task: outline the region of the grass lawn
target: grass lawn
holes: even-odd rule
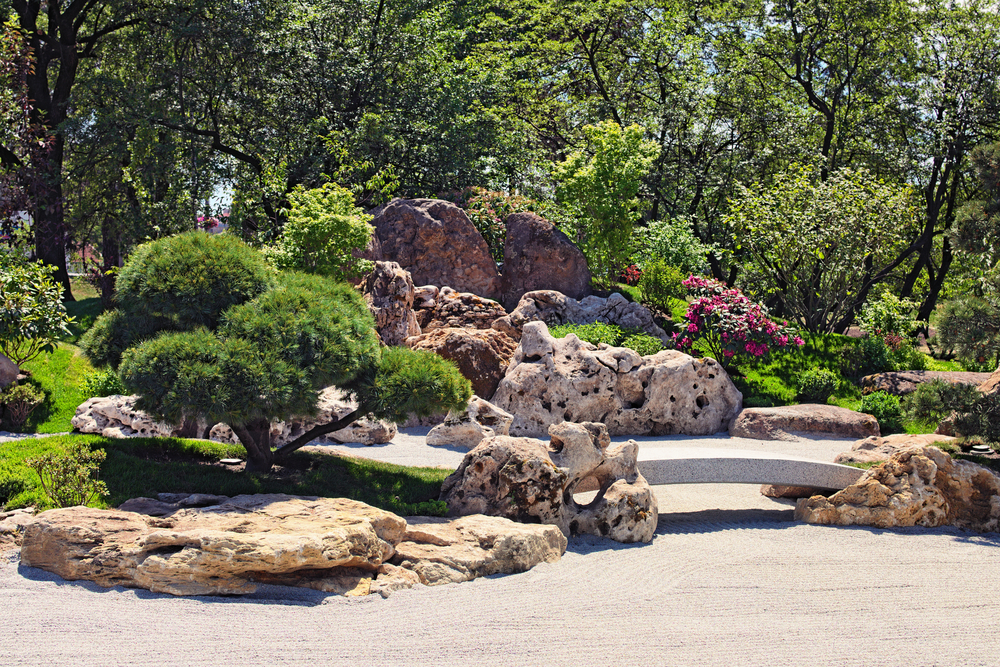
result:
[[[93,368],[80,349],[73,344],[59,343],[55,351],[43,354],[23,366],[31,373],[30,382],[45,393],[45,401],[32,412],[27,421],[19,430],[23,432],[38,433],[57,433],[70,431],[72,427],[70,423],[78,406],[89,397],[81,389],[82,381]]]
[[[90,435],[71,435],[26,439],[0,444],[0,503],[12,508],[36,505],[42,508],[50,505],[40,487],[37,475],[24,461],[54,451],[63,451],[75,441],[106,451],[106,459],[100,470],[100,478],[106,483],[110,495],[102,502],[91,503],[99,507],[115,506],[132,497],[153,497],[162,492],[206,493],[230,496],[259,493],[285,493],[295,495],[350,498],[403,515],[443,515],[447,508],[437,499],[443,481],[451,471],[434,468],[412,468],[372,461],[297,451],[279,468],[266,475],[251,475],[217,463],[222,458],[245,458],[245,451],[239,446],[198,440],[145,438],[113,439]]]

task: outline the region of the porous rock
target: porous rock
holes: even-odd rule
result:
[[[16,381],[20,372],[18,366],[6,356],[0,353],[0,389],[8,386]]]
[[[409,273],[403,270],[397,262],[376,262],[373,271],[366,275],[363,284],[364,299],[376,322],[376,332],[382,343],[388,346],[399,346],[409,337],[417,335],[421,332],[413,308],[415,299],[413,282]]]
[[[450,411],[443,422],[430,430],[426,437],[426,444],[433,446],[460,446],[471,450],[477,446],[483,439],[497,435],[508,435],[513,416],[478,396],[473,395],[464,411]]]
[[[796,519],[816,524],[839,525],[862,525],[884,528],[918,526],[935,527],[948,525],[970,530],[996,532],[1000,526],[1000,478],[991,470],[967,461],[953,460],[948,454],[934,447],[918,447],[894,454],[888,461],[870,469],[854,484],[827,498],[816,496],[798,501],[795,513]]]
[[[165,424],[156,420],[146,413],[134,408],[139,396],[112,395],[107,397],[92,397],[78,407],[71,423],[74,429],[83,433],[98,434],[107,437],[176,437],[180,434],[181,426]]]
[[[447,502],[451,516],[482,514],[506,517],[520,522],[556,525],[566,535],[595,534],[621,542],[647,542],[652,539],[658,516],[656,498],[635,464],[639,446],[633,441],[611,447],[607,429],[603,424],[591,423],[580,424],[560,423],[549,428],[550,442],[530,438],[503,436],[488,437],[466,456],[457,471],[448,477],[442,486],[441,499]],[[581,487],[598,489],[597,496],[584,505],[575,502],[574,493]]]
[[[517,344],[505,334],[489,329],[444,328],[435,330],[406,339],[406,345],[413,349],[430,351],[455,363],[462,375],[471,381],[474,393],[487,399],[493,396],[500,381],[504,376],[515,351]]]
[[[866,395],[878,391],[882,391],[899,396],[903,396],[913,392],[919,384],[930,382],[937,380],[955,384],[979,385],[990,379],[990,374],[986,373],[910,370],[878,373],[863,377],[861,381],[862,393]]]
[[[824,435],[832,437],[844,437],[863,438],[880,435],[878,422],[873,416],[837,406],[816,404],[803,404],[799,405],[760,408],[746,408],[737,414],[729,426],[730,436],[766,440],[796,440],[794,433],[805,433],[811,435]]]
[[[161,510],[163,505],[174,507],[156,517],[131,511],[76,507],[40,513],[28,526],[23,537],[21,560],[25,566],[42,568],[71,580],[86,579],[104,586],[121,585],[180,595],[252,593],[260,583],[306,587],[346,596],[389,593],[418,584],[433,585],[466,580],[489,574],[522,572],[539,563],[557,561],[566,548],[565,536],[554,526],[523,526],[503,518],[471,517],[452,522],[418,516],[411,527],[403,518],[353,500],[299,497],[276,494],[222,498],[218,504],[200,508],[184,508],[179,504],[140,498],[128,503],[128,507]]]
[[[543,322],[530,322],[524,326],[522,338],[505,376],[491,400],[496,405],[514,416],[511,435],[537,437],[547,433],[549,426],[562,422],[602,422],[611,435],[662,435],[673,434],[708,435],[724,430],[741,407],[742,397],[722,367],[713,359],[697,359],[672,349],[643,357],[628,348],[590,345],[572,334],[562,339],[553,338]]]
[[[537,290],[523,294],[516,308],[511,313],[493,321],[493,328],[504,332],[516,340],[520,340],[524,325],[530,322],[541,321],[548,325],[606,323],[641,331],[661,340],[665,344],[672,342],[671,336],[656,324],[652,313],[643,305],[629,301],[620,294],[614,293],[606,298],[590,295],[579,301],[555,290]]]
[[[844,464],[877,462],[889,460],[895,453],[916,447],[923,447],[930,446],[937,442],[947,442],[953,440],[953,437],[935,434],[907,434],[903,433],[880,437],[873,436],[859,440],[853,444],[851,450],[837,455],[834,462]]]
[[[504,260],[501,281],[502,304],[508,310],[514,310],[525,293],[537,290],[556,290],[573,299],[581,299],[590,293],[591,276],[585,256],[568,237],[551,223],[535,213],[523,212],[508,215],[504,222],[506,231],[504,247]]]
[[[506,312],[498,302],[478,296],[469,292],[459,292],[445,285],[437,292],[432,300],[423,302],[430,305],[417,305],[416,317],[421,330],[426,333],[441,328],[489,329],[497,319],[505,316]]]
[[[416,284],[448,285],[460,291],[467,291],[491,299],[499,299],[500,283],[496,265],[489,253],[488,245],[462,209],[451,202],[432,199],[395,199],[371,211],[377,241],[369,246],[366,259],[396,262],[411,275]]]

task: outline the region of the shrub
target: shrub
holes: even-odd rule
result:
[[[574,334],[580,339],[596,346],[604,343],[610,346],[620,346],[626,335],[620,327],[606,323],[597,322],[589,324],[569,324],[550,326],[550,335],[556,338],[563,338],[570,334]]]
[[[70,334],[69,326],[74,321],[67,314],[62,301],[62,288],[50,277],[54,269],[43,264],[29,262],[13,252],[0,250],[0,351],[18,366],[35,358],[43,352],[53,351],[55,341]]]
[[[716,246],[705,244],[695,236],[690,224],[684,219],[650,221],[646,227],[636,227],[634,234],[634,243],[640,267],[644,270],[651,263],[658,261],[677,268],[685,275],[703,275],[709,272],[707,257],[708,253],[716,249]]]
[[[13,464],[0,460],[0,510],[14,497],[26,490],[31,486],[30,481],[24,476],[23,469]]]
[[[318,188],[308,190],[299,185],[289,194],[290,210],[281,235],[275,244],[268,249],[266,254],[279,269],[301,271],[327,276],[339,280],[356,277],[370,269],[370,263],[355,258],[352,251],[365,249],[375,229],[370,225],[371,217],[355,206],[352,192],[334,183],[327,183]]]
[[[81,387],[87,397],[102,397],[126,394],[127,392],[124,386],[116,373],[106,369],[93,372],[84,377]]]
[[[903,415],[899,397],[883,391],[877,391],[863,397],[859,411],[874,416],[879,423],[881,434],[886,435],[894,433],[900,433],[904,431],[902,420]]]
[[[652,355],[664,349],[664,346],[661,340],[644,332],[630,334],[622,340],[619,346],[631,349],[641,356]]]
[[[677,349],[690,349],[699,342],[703,342],[708,348],[710,354],[725,368],[739,361],[766,358],[773,349],[785,349],[790,345],[801,346],[805,343],[788,324],[778,325],[769,319],[767,308],[761,304],[755,303],[736,289],[728,289],[724,283],[691,275],[683,283],[696,298],[690,303],[686,317],[688,323],[682,334],[674,334]]]
[[[895,336],[902,337],[904,343],[912,345],[919,327],[926,324],[913,319],[912,315],[918,306],[916,302],[899,298],[889,291],[884,291],[877,300],[870,300],[864,305],[858,318],[858,325],[862,331],[885,338],[887,336]]]
[[[661,261],[654,261],[646,266],[639,280],[639,285],[643,303],[653,307],[665,313],[671,313],[672,300],[681,299],[686,295],[686,289],[683,283],[684,275],[676,268]]]
[[[967,411],[956,416],[954,423],[955,432],[963,436],[979,436],[995,443],[1000,442],[1000,392],[980,397]]]
[[[941,380],[934,380],[930,382],[918,384],[915,390],[901,399],[901,404],[905,415],[911,419],[929,422],[939,422],[947,417],[953,412],[967,412],[981,396],[976,386],[964,384],[954,384]]]
[[[43,402],[45,397],[42,393],[30,384],[11,384],[0,392],[0,404],[4,409],[4,419],[14,428],[19,428],[24,424],[31,412]]]
[[[800,377],[799,384],[798,399],[803,402],[816,403],[826,403],[837,387],[838,382],[837,377],[833,372],[820,368],[805,371]]]
[[[56,507],[69,507],[79,505],[86,505],[96,498],[106,496],[108,492],[106,485],[97,478],[100,465],[105,459],[105,452],[99,449],[93,450],[83,443],[76,443],[65,453],[50,453],[26,461],[27,465],[35,470],[38,475],[44,492]]]

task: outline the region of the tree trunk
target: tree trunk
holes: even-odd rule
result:
[[[62,183],[63,141],[61,137],[57,136],[50,151],[43,155],[37,169],[41,182],[34,196],[33,224],[36,258],[55,268],[54,279],[63,286],[64,300],[73,301],[66,261],[66,249],[67,233],[63,217],[62,202]]]
[[[246,472],[263,473],[269,472],[273,464],[274,456],[270,444],[270,421],[262,419],[257,419],[244,424],[232,425],[234,431],[247,451],[247,457]]]
[[[102,239],[102,255],[103,259],[99,284],[101,294],[102,306],[109,310],[112,306],[117,275],[116,271],[121,265],[121,249],[119,232],[114,228],[114,224],[110,218],[106,216],[102,221],[101,229]]]

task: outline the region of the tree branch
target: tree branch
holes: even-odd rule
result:
[[[362,412],[359,408],[346,415],[337,421],[317,426],[274,451],[275,458],[292,453],[311,441],[321,436],[344,428],[352,423],[362,416]]]

